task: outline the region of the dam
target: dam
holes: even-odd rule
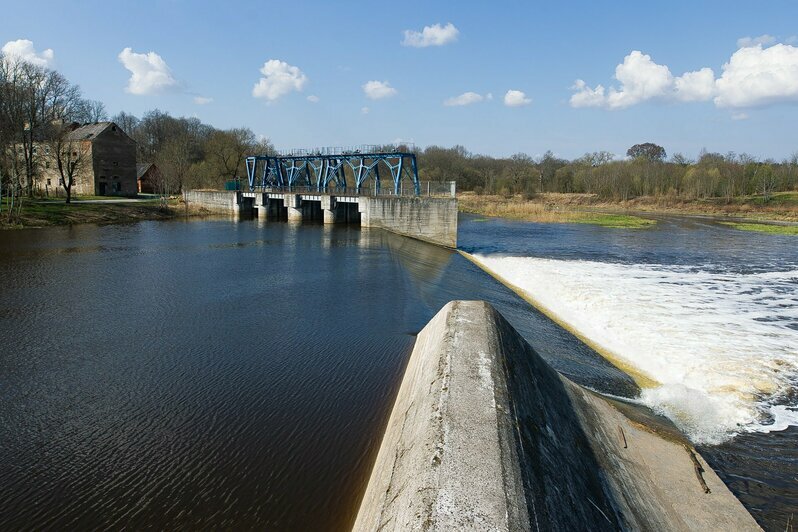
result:
[[[326,224],[339,223],[358,223],[363,227],[375,227],[450,248],[457,247],[457,211],[455,181],[423,182],[419,179],[415,153],[407,147],[365,145],[348,148],[322,148],[295,150],[275,155],[246,156],[247,182],[231,191],[186,191],[183,196],[187,206],[194,205],[210,210],[237,214],[254,213],[260,218],[283,220],[291,222],[322,221]]]

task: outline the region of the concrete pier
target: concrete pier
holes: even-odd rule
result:
[[[321,201],[321,207],[323,211],[323,220],[325,224],[332,224],[337,222],[336,210],[337,204],[336,199],[332,196],[322,196]]]
[[[418,335],[355,523],[354,531],[431,530],[760,530],[756,522],[673,425],[644,408],[612,401],[571,382],[554,371],[491,306],[483,302],[454,302],[447,304]]]
[[[287,209],[287,215],[288,221],[301,222],[303,219],[303,213],[301,207],[301,199],[299,195],[295,194],[284,194],[284,205]]]

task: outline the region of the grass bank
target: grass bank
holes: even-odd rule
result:
[[[723,222],[720,223],[740,230],[766,233],[771,234],[790,235],[794,235],[798,236],[798,226],[794,225],[782,225],[758,223]]]
[[[592,223],[614,227],[644,227],[652,222],[636,215],[655,214],[696,215],[740,218],[755,221],[783,221],[798,222],[798,192],[776,193],[767,200],[760,196],[747,196],[730,199],[716,198],[696,200],[662,197],[642,197],[624,201],[612,201],[590,194],[542,193],[526,200],[520,196],[477,195],[471,192],[465,192],[458,195],[459,207],[462,212],[550,223]]]
[[[119,223],[129,223],[144,220],[156,220],[167,219],[186,214],[183,203],[175,198],[164,203],[157,199],[137,202],[121,203],[114,203],[112,198],[103,197],[104,201],[93,203],[73,203],[67,204],[62,200],[47,200],[23,198],[22,209],[19,217],[13,224],[7,221],[7,201],[3,200],[3,208],[0,214],[0,229],[31,228],[88,223],[102,224]],[[75,200],[100,199],[95,197],[76,197]]]
[[[628,214],[620,214],[596,212],[574,208],[570,206],[553,204],[544,202],[537,198],[529,200],[525,200],[520,197],[505,198],[500,196],[475,195],[466,193],[458,196],[458,204],[461,211],[485,216],[498,217],[546,223],[577,223],[590,224],[614,228],[644,228],[656,223],[655,221]]]

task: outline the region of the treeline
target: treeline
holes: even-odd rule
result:
[[[542,192],[583,193],[594,194],[607,199],[624,200],[639,196],[672,197],[690,199],[717,197],[731,199],[738,196],[760,194],[767,201],[774,192],[798,190],[798,151],[784,161],[760,160],[746,154],[701,152],[696,160],[691,160],[679,153],[667,160],[664,148],[651,144],[631,146],[625,160],[615,160],[613,154],[606,152],[590,153],[571,161],[557,157],[550,151],[538,158],[519,153],[506,159],[472,154],[459,145],[453,148],[429,147],[418,154],[421,179],[427,180],[457,180],[458,190],[468,190],[483,194],[513,195],[518,194],[529,196]]]
[[[268,140],[258,139],[249,128],[237,128],[226,130],[219,130],[194,118],[177,118],[159,110],[148,111],[142,118],[123,112],[111,119],[137,142],[137,161],[155,163],[160,172],[156,188],[163,193],[177,193],[185,189],[208,188],[221,188],[226,181],[245,175],[244,157],[255,153],[270,153],[274,150]]]

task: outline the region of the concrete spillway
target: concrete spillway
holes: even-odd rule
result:
[[[483,302],[451,302],[419,334],[407,368],[353,530],[549,530],[556,529],[645,530],[759,530],[757,523],[673,426],[640,409],[609,400],[574,383],[554,372],[494,308]]]

